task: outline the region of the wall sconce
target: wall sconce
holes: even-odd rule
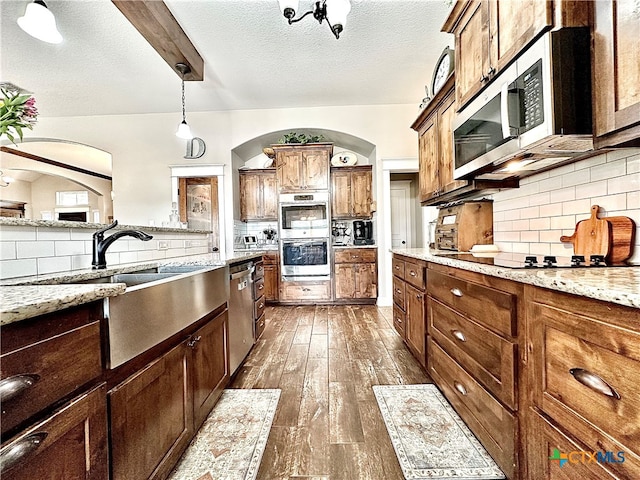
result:
[[[314,9],[306,12],[298,18],[294,20],[299,4],[299,0],[279,0],[281,10],[290,25],[301,20],[311,14],[321,24],[325,19],[334,36],[338,39],[346,24],[346,18],[351,9],[350,0],[326,0],[316,1]]]
[[[17,22],[21,29],[33,37],[45,42],[55,44],[61,43],[63,39],[57,28],[55,18],[53,14],[42,0],[35,0],[27,5],[24,16],[18,18]]]
[[[189,126],[186,121],[185,98],[185,84],[184,79],[185,75],[191,72],[191,68],[187,64],[181,63],[177,63],[174,68],[181,73],[182,98],[181,96],[182,104],[182,121],[179,125],[176,134],[177,137],[189,140],[193,138],[193,135],[191,131]]]

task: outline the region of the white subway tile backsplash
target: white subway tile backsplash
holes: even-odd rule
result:
[[[521,220],[513,221],[512,224],[512,230],[514,231],[518,231],[529,230],[529,228],[530,220],[526,219],[525,220]]]
[[[572,201],[576,199],[576,188],[573,186],[565,188],[551,191],[550,190],[549,203],[556,203],[563,202]]]
[[[57,228],[37,227],[37,240],[71,240],[70,232],[70,228]]]
[[[0,260],[12,260],[17,258],[16,246],[16,242],[6,241],[0,241]]]
[[[568,173],[575,171],[575,164],[569,164],[565,165],[549,171],[550,175],[550,177],[558,176],[562,176]]]
[[[640,173],[640,154],[638,154],[627,158],[627,174],[638,173]]]
[[[536,231],[523,231],[520,235],[521,242],[531,242],[536,243],[540,241],[540,232]]]
[[[627,206],[627,195],[624,193],[621,194],[604,196],[600,197],[596,197],[592,198],[592,204],[601,206],[600,216],[611,216],[607,213],[610,211],[619,210],[626,210]],[[605,212],[608,215],[604,215]]]
[[[132,252],[126,251],[128,252],[121,252],[117,255],[119,255],[119,263],[133,263],[137,261],[138,261],[138,252],[130,251]],[[107,259],[107,264],[111,264],[110,263]]]
[[[591,180],[591,173],[590,169],[586,168],[581,170],[576,170],[570,173],[568,173],[562,176],[562,186],[565,187],[575,186],[576,185],[589,183]]]
[[[577,185],[575,188],[575,199],[581,199],[595,197],[599,196],[603,196],[607,194],[607,180],[599,180],[601,181],[592,182],[587,184],[581,185]]]
[[[536,206],[545,205],[549,203],[550,203],[550,192],[543,192],[541,193],[534,194],[530,196],[529,197],[529,205],[532,206]]]
[[[562,209],[563,203],[551,203],[547,205],[542,205],[539,207],[540,217],[546,217],[557,216],[562,215]]]
[[[95,232],[94,230],[80,229],[70,229],[70,239],[73,240],[81,240],[92,241],[92,237]]]
[[[595,166],[591,168],[591,175],[593,180],[606,179],[622,176],[626,174],[626,158],[621,158],[614,161],[611,161],[604,164]]]
[[[72,241],[55,241],[54,243],[56,256],[73,255],[80,255],[85,254],[85,241]]]
[[[626,158],[633,155],[637,154],[638,149],[615,149],[610,151],[605,154],[607,162],[612,162],[622,158]]]
[[[20,276],[36,275],[38,273],[37,268],[37,259],[33,258],[31,259],[5,260],[0,261],[0,276],[3,278],[10,278]]]
[[[627,204],[628,208],[633,208],[640,207],[640,190],[635,190],[637,191],[629,192],[627,194]]]
[[[36,241],[36,227],[21,226],[11,227],[6,226],[2,226],[0,229],[0,236],[3,241],[19,241],[23,240],[27,241],[29,240]]]
[[[504,216],[505,220],[515,220],[520,219],[520,211],[518,210],[507,210],[509,211],[505,211],[505,215]]]
[[[91,265],[92,261],[92,257],[89,253],[84,255],[71,255],[71,269],[74,270],[89,269],[93,266]]]
[[[573,245],[570,243],[550,243],[550,255],[553,255],[561,257],[568,257],[574,254],[573,249]]]
[[[37,259],[37,269],[39,275],[43,274],[52,273],[70,270],[72,265],[70,256],[64,256],[60,257],[42,257]]]
[[[556,230],[562,229],[566,230],[567,229],[574,229],[576,222],[576,217],[573,215],[566,215],[568,216],[550,217],[550,223],[548,228]]]
[[[536,243],[534,244],[530,244],[530,250],[529,250],[531,254],[540,255],[550,255],[550,244],[548,243]]]
[[[494,233],[494,238],[496,241],[503,242],[519,242],[520,240],[520,232],[510,231],[512,232],[499,232],[499,234]]]
[[[512,252],[517,253],[527,253],[531,250],[530,243],[513,243],[511,249]]]
[[[17,255],[17,259],[24,258],[51,257],[55,256],[54,241],[24,241],[16,243]]]
[[[543,231],[540,231],[540,242],[549,243],[560,242],[560,238],[563,234],[563,230],[547,230]]]
[[[640,173],[636,173],[622,177],[610,178],[607,187],[607,193],[610,195],[618,193],[635,191],[640,189]]]
[[[530,207],[524,208],[520,210],[520,218],[537,218],[539,217],[539,213],[540,207],[538,206],[533,206],[535,207]]]
[[[582,199],[578,200],[571,201],[562,203],[562,214],[565,215],[575,214],[579,214],[590,211],[591,203],[589,199]]]
[[[547,179],[543,179],[543,181],[540,181],[540,186],[539,190],[540,192],[556,190],[562,188],[562,176],[552,176]],[[530,178],[536,178],[536,176]]]
[[[607,160],[606,155],[597,155],[592,157],[579,161],[575,163],[575,169],[578,170],[588,168],[605,163]]]
[[[152,261],[153,259],[153,252],[149,250],[145,250],[147,251],[138,251],[137,254],[137,261]]]
[[[529,229],[534,230],[545,230],[551,228],[550,223],[550,219],[547,217],[537,217],[539,218],[534,218],[530,219],[529,224],[530,222]]]

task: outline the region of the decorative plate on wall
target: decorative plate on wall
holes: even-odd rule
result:
[[[353,152],[347,151],[342,151],[332,156],[331,162],[331,166],[354,166],[357,162],[357,155]]]

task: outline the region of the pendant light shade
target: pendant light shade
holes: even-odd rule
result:
[[[42,0],[35,0],[27,5],[24,16],[18,18],[17,22],[21,29],[33,37],[45,42],[55,44],[61,43],[63,39],[57,28],[55,17]]]
[[[190,73],[191,70],[189,66],[183,63],[179,63],[175,65],[176,70],[181,73],[182,101],[182,122],[180,123],[176,132],[176,136],[180,138],[189,140],[193,138],[193,135],[191,131],[189,126],[186,121],[185,94],[185,87],[184,78],[186,74]]]

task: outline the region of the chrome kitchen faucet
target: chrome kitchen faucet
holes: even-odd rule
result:
[[[150,241],[153,237],[141,231],[135,230],[125,230],[117,231],[108,237],[104,239],[104,233],[118,225],[118,221],[116,219],[112,224],[94,233],[93,236],[92,269],[106,269],[106,252],[110,245],[120,238],[126,236],[136,237],[142,241]]]

